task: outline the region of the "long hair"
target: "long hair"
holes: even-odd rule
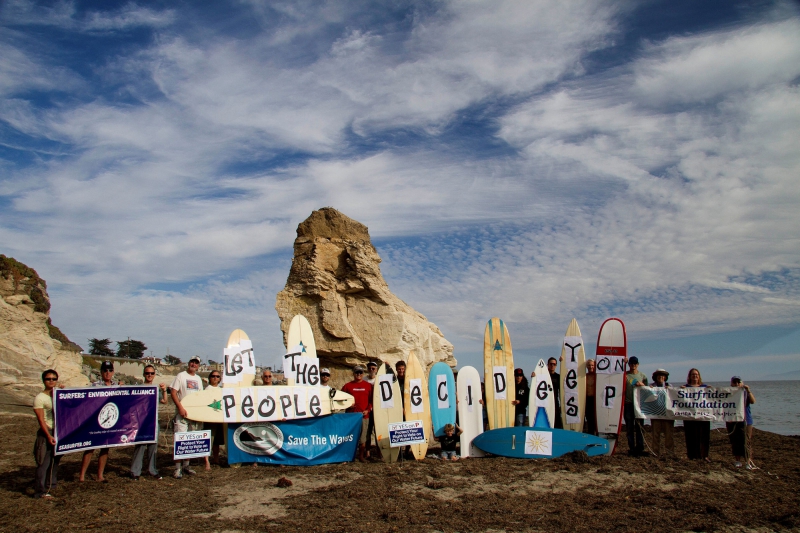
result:
[[[696,371],[698,375],[700,385],[704,383],[703,382],[700,372],[697,368],[691,368],[688,373],[686,383],[689,384],[690,382],[690,376],[693,371]]]

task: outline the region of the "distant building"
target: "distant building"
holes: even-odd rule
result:
[[[146,356],[141,358],[141,361],[145,363],[156,365],[162,365],[162,359],[157,357],[151,356]]]

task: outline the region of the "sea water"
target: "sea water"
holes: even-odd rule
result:
[[[784,435],[800,435],[800,381],[795,380],[775,381],[746,381],[757,402],[750,407],[755,427],[762,430]],[[730,386],[730,382],[711,382],[707,384],[716,387]],[[712,427],[724,427],[724,423],[713,423]]]

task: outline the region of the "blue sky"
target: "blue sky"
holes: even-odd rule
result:
[[[315,209],[330,205],[369,227],[391,290],[442,328],[461,364],[479,365],[484,323],[494,315],[508,322],[518,362],[531,371],[537,359],[557,353],[569,319],[576,317],[591,348],[603,319],[616,315],[626,321],[632,352],[641,356],[646,373],[662,365],[678,377],[697,364],[707,379],[725,379],[733,372],[754,378],[800,377],[800,314],[800,11],[794,2],[446,2],[213,2],[31,2],[9,0],[0,6],[0,250],[34,267],[48,281],[54,322],[85,348],[88,337],[137,338],[158,354],[218,356],[231,329],[248,331],[261,362],[274,363],[283,348],[274,301],[288,274],[295,227]]]

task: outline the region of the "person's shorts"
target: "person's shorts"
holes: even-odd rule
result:
[[[183,418],[176,414],[174,421],[174,433],[192,431],[198,431],[203,429],[203,422],[197,422]]]
[[[441,459],[446,460],[448,460],[453,458],[457,458],[457,452],[455,451],[441,451]]]
[[[359,444],[365,444],[367,439],[369,426],[369,417],[365,418],[362,418],[362,423],[361,432],[359,440]]]

